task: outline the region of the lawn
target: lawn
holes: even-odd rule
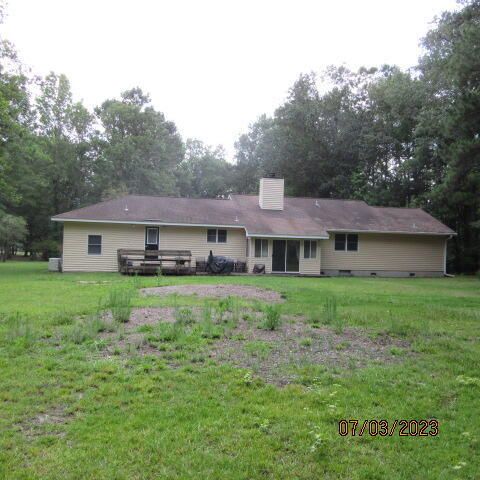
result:
[[[480,282],[477,278],[427,279],[240,277],[123,277],[116,274],[48,274],[45,263],[9,262],[0,266],[0,478],[29,479],[313,479],[475,479],[480,471]],[[140,296],[139,288],[182,284],[237,284],[263,287],[278,291],[285,300],[278,307],[247,299],[207,300],[186,295]],[[439,427],[437,436],[368,435],[338,435],[340,419],[376,420],[438,420]],[[171,310],[175,322],[131,327],[131,321],[121,325],[99,312],[117,306],[118,294],[132,295],[133,307]],[[302,353],[291,358],[278,352],[275,337],[281,334],[286,346]],[[270,324],[276,310],[282,315],[281,325]],[[329,357],[324,360],[321,351],[329,346]]]

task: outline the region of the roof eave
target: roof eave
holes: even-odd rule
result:
[[[444,236],[455,236],[458,234],[452,231],[450,232],[425,232],[421,231],[417,232],[405,231],[381,230],[372,230],[350,229],[328,229],[328,233],[329,232],[335,233],[333,232],[364,233],[387,234],[392,234],[415,235],[421,235]]]
[[[302,235],[280,234],[273,234],[255,233],[251,233],[247,233],[247,237],[252,238],[252,237],[273,238],[286,239],[284,238],[291,239],[314,239],[319,240],[324,239],[326,240],[330,238],[328,235],[319,235],[321,234],[313,235]]]
[[[238,224],[219,224],[197,223],[189,223],[167,222],[152,220],[137,221],[133,220],[120,220],[98,219],[83,219],[67,218],[51,217],[51,221],[62,222],[96,223],[120,224],[139,225],[171,226],[192,226],[201,227],[224,228],[231,228],[246,229],[244,225]]]

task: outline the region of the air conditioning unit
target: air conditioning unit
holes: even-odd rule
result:
[[[48,265],[48,270],[52,272],[61,272],[61,258],[49,258]]]

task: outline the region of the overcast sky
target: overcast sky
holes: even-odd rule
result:
[[[92,107],[128,88],[139,86],[151,95],[154,106],[176,123],[183,137],[195,137],[213,145],[222,144],[232,158],[234,142],[261,113],[271,114],[285,98],[288,90],[301,72],[320,72],[327,66],[344,64],[352,68],[388,63],[408,67],[414,65],[421,51],[419,42],[429,28],[433,17],[456,6],[455,0],[315,0],[168,0],[135,0],[130,2],[118,0],[8,0],[4,35],[15,44],[23,62],[32,67],[34,72],[43,75],[52,70],[69,76],[75,98]]]

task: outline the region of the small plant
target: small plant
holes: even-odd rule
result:
[[[219,308],[225,310],[223,311],[228,311],[232,312],[234,308],[235,300],[232,296],[229,296],[219,301]]]
[[[133,293],[131,289],[120,289],[113,289],[109,292],[108,303],[108,307],[110,308],[114,321],[121,323],[125,323],[129,321],[131,312],[131,302],[133,297]]]
[[[34,331],[32,327],[31,322],[28,318],[22,318],[18,312],[7,318],[8,334],[8,339],[17,341],[23,348],[29,348],[33,345],[35,338]]]
[[[261,359],[266,359],[270,353],[272,349],[272,347],[269,343],[260,341],[251,341],[244,346],[245,351],[250,355],[254,357],[257,357]]]
[[[184,332],[183,325],[177,321],[172,324],[166,324],[160,323],[158,326],[159,330],[157,338],[161,341],[166,342],[174,342],[178,340],[182,336]]]
[[[252,373],[249,371],[247,372],[246,372],[243,378],[243,383],[248,386],[250,386],[252,385],[254,380],[253,377]]]
[[[186,307],[184,308],[177,308],[175,311],[175,321],[183,325],[189,325],[195,323],[195,318],[192,309]]]
[[[389,320],[388,333],[395,336],[400,336],[405,337],[410,333],[414,332],[417,328],[407,321],[400,319],[396,316],[389,310]],[[427,328],[429,327],[424,327]]]
[[[156,280],[157,286],[161,286],[163,282],[162,275],[163,277],[162,270],[159,266],[156,270]]]
[[[239,303],[237,299],[233,299],[233,303],[231,313],[232,311],[232,321],[235,326],[237,326],[240,319],[240,308]]]
[[[480,378],[476,377],[469,377],[464,375],[460,375],[456,377],[456,379],[457,383],[468,386],[480,386]]]
[[[315,328],[319,328],[320,324],[320,320],[319,315],[317,311],[310,311],[307,318],[307,323],[311,325],[311,326]]]
[[[263,328],[270,330],[277,330],[281,323],[281,317],[280,310],[279,306],[275,305],[267,305],[264,310],[264,315]]]
[[[334,347],[336,349],[334,350],[341,351],[346,350],[350,345],[350,343],[345,341],[337,343]]]
[[[312,338],[303,338],[302,340],[301,338],[300,345],[303,347],[309,347],[311,346],[313,342]]]
[[[202,318],[203,322],[211,322],[212,320],[212,307],[211,303],[206,301],[203,306],[202,313]]]
[[[267,419],[264,420],[264,421],[260,423],[259,428],[259,430],[263,432],[264,433],[268,433],[270,429],[270,421]]]
[[[74,325],[70,332],[69,337],[70,341],[71,341],[76,344],[80,344],[84,342],[88,337],[88,336],[82,324],[78,323]]]
[[[221,328],[213,324],[212,318],[205,320],[202,323],[201,327],[200,334],[202,338],[211,339],[216,339],[221,337]]]
[[[390,353],[394,356],[400,356],[404,355],[405,352],[404,349],[394,346],[390,348]]]
[[[313,436],[313,442],[311,446],[310,447],[310,452],[313,453],[318,452],[324,445],[324,441],[322,438],[320,431],[320,427],[314,425],[314,429],[309,433]]]
[[[335,323],[337,319],[337,306],[336,297],[332,296],[328,296],[325,301],[324,308],[324,323],[328,325],[331,325]]]
[[[140,288],[140,280],[138,276],[138,272],[135,272],[133,278],[132,276],[132,280],[131,284],[133,289],[136,290],[139,288]]]

